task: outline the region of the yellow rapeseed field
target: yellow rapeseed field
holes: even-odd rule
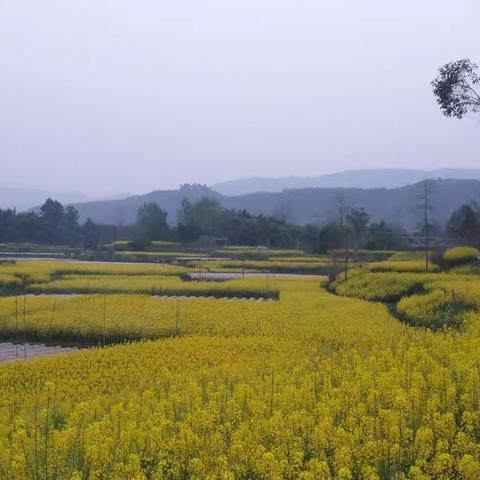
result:
[[[133,295],[106,295],[25,297],[28,312],[17,319],[41,338],[50,334],[102,339],[105,332],[113,338],[163,338],[84,350],[69,355],[0,364],[0,479],[166,479],[437,480],[479,480],[480,474],[480,331],[474,314],[465,328],[434,331],[406,325],[393,317],[385,305],[327,293],[318,278],[275,280],[281,299],[269,302],[209,299],[172,299]],[[0,299],[2,329],[11,328],[16,317],[16,303],[24,297]],[[254,288],[256,278],[235,281]],[[367,272],[372,282],[383,283],[371,276],[391,274]],[[121,282],[135,282],[135,275]],[[416,279],[423,287],[427,278]]]
[[[247,280],[241,279],[232,280],[227,282],[221,281],[204,282],[196,281],[184,281],[173,275],[134,275],[66,275],[59,279],[31,285],[29,290],[38,293],[94,293],[99,292],[116,293],[120,292],[131,293],[148,293],[158,295],[180,295],[215,296],[219,297],[228,296],[277,297],[279,293],[275,287],[275,280],[268,277],[261,277]]]

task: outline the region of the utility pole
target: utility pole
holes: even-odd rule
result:
[[[428,194],[429,194],[428,189],[428,181],[426,178],[424,181],[424,220],[425,242],[425,269],[427,273],[429,270],[429,228],[428,207],[429,207],[428,202],[429,199]]]
[[[242,261],[242,278],[246,277],[245,276],[245,268],[246,252],[246,248],[243,248],[242,254],[243,252]]]
[[[15,340],[14,339],[15,344],[16,358],[18,361],[19,353],[19,347],[18,330],[19,322],[18,315],[19,317],[18,304],[18,295],[17,286],[15,289],[15,336],[14,334]]]
[[[103,293],[103,303],[102,307],[103,319],[103,345],[105,348],[106,342],[106,295],[107,294]]]
[[[339,196],[337,203],[337,208],[339,219],[340,227],[344,243],[344,275],[346,280],[348,277],[349,250],[348,245],[348,230],[345,224],[345,211],[346,209],[345,204],[345,200],[343,196]]]
[[[26,338],[27,334],[26,317],[26,292],[25,279],[23,279],[23,331],[23,342],[24,358],[27,358],[27,342]]]

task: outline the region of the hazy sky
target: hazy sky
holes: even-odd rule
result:
[[[444,119],[432,95],[430,83],[441,64],[467,55],[480,63],[479,0],[97,0],[0,0],[0,185],[82,191],[94,195],[173,188],[184,182],[212,183],[238,177],[253,176],[314,175],[352,168],[401,167],[428,168],[455,166],[480,168],[480,121]]]

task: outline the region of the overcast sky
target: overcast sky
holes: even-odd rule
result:
[[[162,188],[174,188],[184,182],[212,183],[245,176],[316,175],[351,168],[404,167],[421,168],[454,167],[480,167],[480,121],[473,119],[456,120],[443,118],[431,92],[430,82],[442,64],[466,56],[480,62],[479,0],[49,0],[0,0],[0,185],[82,191],[93,196],[124,192],[140,193]]]

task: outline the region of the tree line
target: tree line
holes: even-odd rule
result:
[[[38,211],[18,212],[12,209],[0,210],[0,243],[21,243],[25,242],[55,245],[78,245],[82,243],[87,247],[91,243],[95,244],[98,234],[97,227],[91,220],[87,220],[82,227],[79,223],[79,213],[73,206],[64,206],[56,200],[47,199]]]
[[[348,237],[349,248],[360,249],[392,249],[401,248],[404,242],[406,233],[400,228],[388,224],[384,221],[372,222],[367,212],[362,208],[344,208],[345,219],[332,218],[327,224],[299,226],[290,224],[283,218],[273,215],[253,215],[244,210],[225,209],[214,199],[205,197],[195,202],[184,198],[178,213],[176,226],[172,228],[167,223],[167,213],[154,203],[146,204],[139,209],[137,220],[137,248],[155,240],[175,240],[182,243],[207,245],[222,243],[234,245],[265,246],[271,248],[298,248],[315,253],[324,253],[330,250],[343,248]]]
[[[213,198],[204,197],[197,201],[184,199],[177,214],[176,224],[172,227],[168,222],[168,213],[155,203],[147,203],[138,208],[136,225],[127,226],[98,225],[89,219],[80,225],[78,212],[73,206],[64,206],[59,202],[48,198],[38,211],[20,212],[13,210],[0,210],[0,243],[31,243],[72,246],[95,249],[100,245],[117,240],[131,240],[135,249],[147,249],[150,242],[157,240],[170,240],[192,245],[211,246],[221,244],[263,246],[271,248],[299,248],[315,253],[324,253],[331,250],[347,248],[355,251],[359,249],[378,250],[405,249],[408,235],[403,229],[385,221],[373,222],[364,208],[347,206],[340,201],[334,208],[332,217],[321,225],[298,226],[288,223],[286,219],[273,215],[253,215],[244,210],[225,209]],[[474,206],[462,205],[451,216],[445,229],[421,224],[414,235],[425,236],[425,228],[433,236],[449,238],[464,244],[480,245],[480,213]]]

